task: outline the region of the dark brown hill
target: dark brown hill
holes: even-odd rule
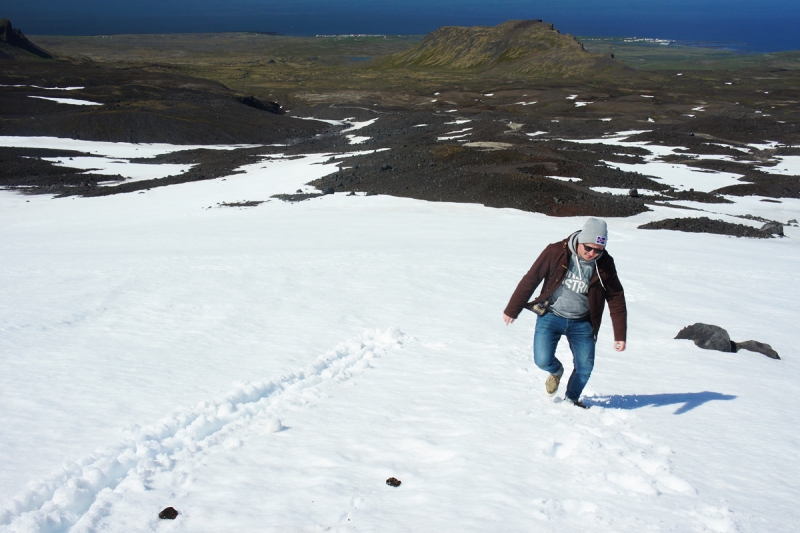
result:
[[[9,19],[4,18],[0,20],[0,59],[53,59],[52,55],[29,41],[22,33],[19,29],[14,29]]]
[[[587,52],[573,36],[562,34],[549,23],[539,20],[509,21],[493,27],[460,27],[452,26],[442,27],[432,32],[419,44],[408,51],[390,56],[379,64],[377,68],[399,68],[479,72],[487,75],[537,77],[563,77],[582,76],[631,70],[607,56]]]

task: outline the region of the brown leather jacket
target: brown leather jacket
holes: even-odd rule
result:
[[[569,267],[570,253],[568,242],[571,236],[562,241],[548,245],[540,255],[526,275],[521,280],[513,294],[504,312],[508,317],[517,318],[524,307],[530,310],[536,304],[550,297],[563,281]],[[596,339],[598,334],[606,301],[608,302],[614,333],[615,341],[626,341],[627,323],[627,311],[623,287],[618,278],[613,258],[606,250],[596,263],[597,267],[591,279],[588,293],[590,318]],[[533,301],[528,301],[537,287],[544,280],[542,291]]]

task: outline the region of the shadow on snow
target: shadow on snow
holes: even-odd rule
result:
[[[719,400],[733,400],[738,396],[721,394],[716,392],[703,391],[691,393],[674,393],[647,395],[616,395],[604,397],[584,398],[584,404],[616,409],[636,409],[648,406],[664,406],[676,404],[683,404],[673,414],[682,414],[710,401]]]

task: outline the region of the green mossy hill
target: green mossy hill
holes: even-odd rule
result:
[[[582,44],[572,36],[562,34],[549,23],[539,20],[509,21],[493,27],[458,27],[452,26],[442,27],[432,32],[418,45],[408,51],[390,56],[378,64],[376,68],[407,68],[414,69],[478,71],[486,74],[536,76],[567,76],[588,75],[630,70],[610,57],[585,51]]]
[[[20,30],[13,28],[10,20],[4,18],[0,20],[0,59],[9,59],[13,60],[26,59],[52,59],[52,55],[32,43],[24,36]]]

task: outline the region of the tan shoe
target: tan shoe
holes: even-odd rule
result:
[[[545,383],[546,391],[548,395],[552,396],[557,392],[560,382],[560,380],[563,375],[564,369],[562,368],[560,372],[554,375],[554,374],[549,375]]]

